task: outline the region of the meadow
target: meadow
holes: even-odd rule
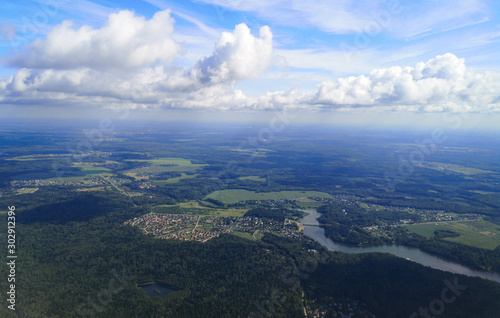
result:
[[[199,175],[198,174],[188,175],[184,173],[181,173],[183,174],[179,177],[175,177],[164,180],[152,180],[151,183],[157,186],[162,186],[166,184],[172,184],[180,182],[182,180],[195,178]]]
[[[464,221],[460,222],[428,223],[422,224],[408,225],[407,228],[414,233],[430,238],[434,238],[434,232],[438,230],[452,231],[461,235],[457,237],[446,237],[444,240],[480,248],[493,250],[500,245],[500,225],[487,221]]]
[[[231,208],[226,209],[210,207],[204,205],[200,205],[199,201],[190,201],[174,205],[159,205],[152,207],[151,212],[157,213],[180,214],[208,215],[222,217],[222,216],[227,217],[231,216],[234,217],[242,217],[249,209]]]
[[[231,189],[227,190],[222,190],[213,192],[205,197],[211,199],[217,200],[225,204],[232,204],[243,201],[255,200],[259,201],[264,200],[292,200],[300,198],[315,197],[328,198],[332,197],[328,194],[323,192],[313,191],[290,191],[268,192],[257,192],[239,189]]]

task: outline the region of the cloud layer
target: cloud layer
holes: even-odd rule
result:
[[[320,83],[315,90],[301,91],[271,91],[259,97],[249,97],[235,87],[239,82],[263,76],[276,58],[273,48],[273,34],[268,26],[261,27],[258,35],[254,35],[246,24],[239,24],[230,32],[222,32],[209,56],[201,57],[188,68],[175,67],[173,62],[181,51],[181,45],[173,40],[174,22],[168,10],[158,12],[148,20],[127,10],[111,13],[103,27],[96,29],[86,25],[75,30],[70,21],[66,21],[52,29],[45,38],[37,40],[27,45],[19,54],[6,58],[6,63],[19,68],[15,75],[0,80],[0,103],[14,105],[71,105],[138,108],[148,107],[215,109],[277,109],[285,107],[303,109],[329,109],[376,108],[415,111],[458,111],[485,112],[500,111],[500,74],[491,72],[478,73],[466,67],[465,61],[450,53],[441,55],[411,67],[397,66],[374,70],[368,74],[328,80]]]

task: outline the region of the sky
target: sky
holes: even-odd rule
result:
[[[271,118],[280,113],[291,113],[296,121],[384,126],[434,126],[450,121],[451,116],[461,116],[464,128],[498,129],[500,117],[500,2],[492,0],[430,1],[385,0],[333,1],[305,0],[215,0],[75,1],[63,0],[17,1],[5,0],[0,13],[0,117],[48,118],[99,117],[110,112],[128,112],[135,118],[160,120],[194,118],[198,120],[237,120]]]

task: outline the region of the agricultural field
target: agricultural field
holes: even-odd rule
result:
[[[124,172],[125,174],[133,177],[137,179],[147,179],[147,177],[138,176],[138,174],[158,173],[171,172],[193,172],[207,166],[207,164],[193,164],[191,160],[186,159],[182,158],[158,158],[160,159],[145,160],[141,159],[129,160],[125,160],[132,162],[142,162],[150,165],[144,167],[128,170]],[[193,178],[195,176],[187,176],[183,174],[179,179],[172,178],[173,180],[166,183],[175,183],[183,179]],[[160,181],[165,181],[163,180],[157,180]]]
[[[172,184],[180,182],[181,180],[188,179],[196,178],[198,175],[199,174],[188,175],[184,173],[181,173],[183,174],[179,177],[170,178],[165,180],[152,180],[151,183],[157,186],[162,186],[166,184]]]
[[[17,189],[17,194],[31,194],[39,190],[37,189],[39,188],[20,188],[22,189]]]
[[[259,182],[265,182],[267,181],[266,178],[264,178],[257,176],[246,176],[244,177],[240,177],[237,179],[242,180],[247,180]]]
[[[148,174],[171,172],[181,172],[183,176],[175,178],[171,178],[167,180],[156,180],[155,185],[162,185],[176,183],[183,179],[188,179],[196,177],[196,175],[187,175],[183,172],[193,172],[209,165],[205,164],[194,164],[191,160],[182,158],[166,157],[168,158],[150,159],[152,160],[140,159],[129,159],[124,161],[133,162],[141,162],[149,165],[139,168],[131,169],[124,172],[124,174],[133,177],[137,180],[145,180],[150,178],[146,175]]]
[[[84,192],[89,192],[99,191],[103,191],[107,190],[105,189],[110,187],[108,187],[94,187],[90,188],[87,188],[77,189],[77,191]]]
[[[106,171],[110,171],[110,169],[103,167],[93,165],[83,164],[77,164],[79,165],[74,165],[71,167],[78,168],[82,171],[90,171],[94,173]]]
[[[484,170],[455,164],[448,163],[432,162],[428,162],[423,165],[424,167],[437,170],[440,171],[449,171],[466,175],[472,175],[486,173],[497,173],[493,171]]]
[[[87,170],[89,171],[71,172],[71,174],[77,174],[76,176],[60,177],[56,177],[48,179],[46,179],[50,181],[71,182],[85,182],[88,178],[100,176],[107,176],[105,177],[113,176],[113,174],[108,172],[105,170]]]
[[[205,166],[206,165],[200,164],[192,164],[194,165],[187,166],[183,166],[177,165],[173,166],[159,165],[153,165],[141,168],[132,169],[125,172],[125,174],[142,173],[152,173],[175,172],[192,172],[197,170]]]
[[[309,208],[317,208],[325,204],[323,202],[319,202],[308,198],[299,198],[295,200],[295,204],[302,208],[306,209]]]
[[[256,240],[261,240],[264,235],[263,233],[259,232],[256,234],[255,235],[255,239],[254,237],[252,234],[252,233],[243,232],[239,231],[235,231],[230,234],[253,241]]]
[[[155,213],[184,214],[207,215],[221,217],[242,217],[249,209],[240,209],[234,208],[226,209],[209,207],[201,205],[196,201],[188,201],[190,202],[181,203],[177,205],[157,205],[152,208],[151,212]]]
[[[261,200],[292,200],[300,198],[315,197],[328,198],[332,197],[328,194],[323,192],[313,191],[289,191],[271,192],[267,192],[259,193],[251,191],[239,189],[232,189],[228,190],[224,190],[216,191],[205,197],[216,200],[217,200],[225,204],[232,204],[243,201],[254,200],[260,201]]]
[[[456,222],[434,223],[408,225],[407,228],[414,233],[433,239],[435,230],[443,230],[452,231],[461,235],[457,237],[447,237],[443,240],[481,248],[493,250],[500,245],[500,225],[487,221],[482,220],[480,221],[466,221]]]
[[[141,162],[148,163],[154,165],[168,165],[185,166],[189,166],[193,165],[191,161],[191,160],[186,159],[182,158],[169,157],[165,158],[153,159],[150,160],[144,159],[129,159],[124,161],[137,162]]]

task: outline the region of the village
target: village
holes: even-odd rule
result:
[[[303,236],[298,230],[296,223],[286,220],[282,222],[272,219],[252,217],[217,216],[174,214],[168,214],[151,213],[127,221],[123,224],[137,227],[145,234],[154,236],[161,239],[172,239],[188,241],[196,241],[205,242],[222,234],[229,234],[235,232],[242,232],[251,234],[255,240],[255,235],[260,232],[278,234],[290,238],[302,238]]]

